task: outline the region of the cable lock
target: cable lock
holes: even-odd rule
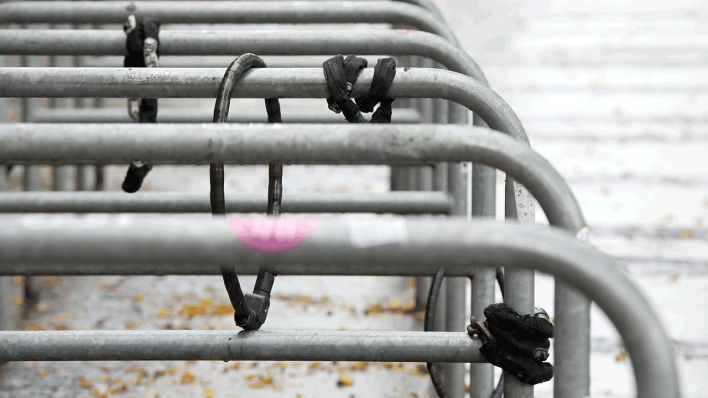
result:
[[[274,268],[264,267],[259,270],[254,289],[253,294],[244,294],[241,288],[239,280],[233,267],[222,265],[221,270],[223,279],[230,301],[235,310],[234,317],[236,325],[246,330],[257,330],[265,322],[270,304],[270,294],[277,272]],[[248,53],[240,56],[229,65],[220,84],[214,108],[213,123],[226,123],[229,111],[231,98],[236,84],[246,70],[253,68],[265,68],[266,65],[262,59],[253,54]],[[210,202],[213,216],[226,215],[224,188],[224,165],[222,161],[210,164]],[[283,163],[269,163],[269,186],[268,190],[267,215],[279,216],[281,212]],[[276,98],[264,99],[269,123],[282,123],[279,100]]]
[[[124,67],[159,67],[159,29],[161,24],[159,20],[149,17],[139,18],[131,14],[123,27],[126,34],[126,49],[128,54],[124,60]],[[158,107],[158,100],[154,98],[146,98],[140,99],[130,98],[128,102],[128,113],[135,122],[142,123],[156,123]],[[131,162],[121,187],[125,192],[132,193],[137,192],[141,187],[144,179],[152,168],[152,164],[139,161]]]

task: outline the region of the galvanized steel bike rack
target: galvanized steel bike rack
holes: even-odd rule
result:
[[[99,23],[111,21],[114,22],[122,22],[129,11],[134,11],[138,14],[145,11],[145,15],[157,16],[167,22],[173,21],[178,22],[185,22],[184,18],[188,14],[190,14],[188,22],[195,22],[204,21],[204,18],[213,18],[216,13],[225,19],[211,19],[210,22],[214,21],[216,22],[229,20],[223,23],[239,22],[238,18],[248,15],[254,15],[248,13],[257,12],[262,9],[263,4],[256,3],[238,3],[238,12],[235,14],[229,14],[225,17],[224,10],[229,7],[225,4],[218,7],[211,8],[201,13],[193,14],[194,7],[190,9],[188,4],[181,4],[173,2],[160,2],[160,7],[164,7],[165,3],[171,5],[162,11],[169,9],[165,15],[162,15],[158,12],[152,12],[151,5],[154,6],[154,3],[134,3],[138,9],[129,10],[121,9],[118,6],[128,5],[130,3],[112,2],[93,3],[83,2],[73,2],[69,3],[61,2],[45,2],[42,7],[33,7],[33,11],[28,11],[29,9],[26,4],[20,3],[8,4],[0,5],[0,10],[7,11],[0,14],[0,23],[13,21],[18,22],[68,22],[70,18],[72,22],[84,22],[79,18],[91,18],[90,22]],[[397,21],[402,21],[408,24],[415,26],[421,29],[431,31],[443,35],[454,42],[454,38],[444,26],[441,28],[440,24],[432,23],[426,18],[421,16],[409,9],[402,8],[397,6],[403,6],[403,4],[396,4],[392,9],[383,14],[387,15],[381,17],[382,13],[377,16],[369,15],[372,8],[368,8],[364,15],[359,14],[359,7],[356,12],[347,11],[346,13],[351,13],[344,17],[340,9],[327,11],[327,13],[332,12],[328,16],[314,15],[322,11],[322,3],[318,3],[315,7],[306,5],[306,2],[288,2],[288,7],[295,3],[298,11],[307,12],[302,10],[307,10],[316,11],[314,14],[310,13],[303,17],[303,13],[296,16],[286,16],[283,12],[283,6],[271,4],[268,16],[258,20],[251,19],[247,23],[252,23],[261,21],[290,23],[296,20],[297,23],[303,22],[312,22],[317,23],[322,22],[352,22],[352,14],[356,15],[353,22],[391,22],[385,18],[393,19],[392,14],[398,17]],[[488,169],[484,175],[484,169],[475,167],[475,188],[479,188],[473,197],[473,214],[478,215],[494,216],[494,189],[489,190],[488,187],[494,185],[493,170],[491,170],[491,177]],[[529,274],[524,275],[520,275],[519,282],[525,284],[527,289],[524,297],[519,297],[515,298],[512,294],[507,301],[510,305],[521,308],[528,303],[528,287],[529,279],[531,282],[531,292],[533,291],[532,286],[533,279],[528,278]],[[37,11],[45,5],[51,7],[59,7],[51,10],[50,14],[58,10],[71,11],[71,6],[77,6],[81,8],[85,14],[78,13],[70,14],[60,14],[50,15],[42,11]],[[515,198],[514,188],[514,184],[510,183],[507,189],[507,198],[517,199],[527,209],[532,205],[532,200],[528,196]],[[569,337],[572,345],[562,344],[556,344],[556,353],[564,351],[564,349],[559,346],[563,345],[567,348],[572,347],[580,342],[580,350],[583,351],[583,338],[575,336],[577,338]],[[589,357],[589,352],[587,353],[581,353],[580,356],[572,357],[572,355],[568,355],[575,362],[566,362],[565,366],[573,366],[573,363],[582,365],[583,361],[587,362]],[[507,209],[506,213],[508,217],[518,217],[518,208],[514,200],[511,201],[507,200]],[[461,121],[466,118],[466,115],[459,112],[460,107],[450,107],[451,120]],[[567,390],[574,393],[587,387],[587,381],[579,381],[575,380],[575,384]],[[482,84],[486,84],[484,77],[473,62],[466,67],[473,67],[477,69],[472,76],[481,77]],[[95,13],[97,4],[105,5],[108,4],[111,6],[101,10],[98,17]],[[557,300],[557,319],[563,318],[563,308],[558,305],[558,298]],[[573,375],[582,374],[586,370],[582,366],[574,369]],[[356,2],[357,7],[364,5],[368,7],[377,4],[374,2],[366,3]],[[559,366],[560,372],[557,373],[556,380],[563,379],[562,373],[564,368]],[[514,284],[514,276],[512,271],[508,277],[509,280],[507,284]],[[491,104],[484,104],[484,97],[477,106],[483,108]],[[345,7],[350,6],[349,2],[332,2],[333,4],[338,3]],[[459,200],[458,205],[454,213],[459,214],[465,214],[459,207]],[[439,47],[428,47],[425,51],[435,51]],[[342,52],[342,48],[339,46],[337,50],[330,51],[330,53]],[[409,34],[420,35],[425,35],[422,33],[412,32]],[[338,19],[334,20],[328,18],[342,18],[347,20],[343,21]],[[486,196],[480,196],[480,192],[487,192]],[[475,281],[475,287],[477,287],[477,281],[484,278],[477,278]],[[525,133],[518,136],[520,138],[525,139]],[[454,46],[444,43],[448,47],[455,49]],[[48,21],[48,19],[61,18],[58,20]],[[556,395],[562,394],[556,388]],[[557,355],[560,360],[565,355]],[[568,386],[568,383],[556,383]],[[381,10],[375,6],[373,10]],[[234,11],[237,9],[232,7],[230,10]],[[529,307],[533,307],[532,300]],[[172,4],[179,5],[173,8]],[[35,1],[32,5],[38,5]],[[523,133],[523,127],[519,130]],[[563,302],[569,302],[566,298]],[[487,305],[484,301],[480,303]],[[582,319],[580,323],[582,330]],[[90,8],[83,8],[84,5]],[[198,6],[203,8],[203,4]],[[420,51],[420,47],[415,50]],[[278,52],[279,56],[283,52]],[[441,119],[436,119],[436,121],[441,121]],[[487,187],[487,191],[482,190]],[[21,31],[11,31],[14,32],[23,32]],[[348,51],[351,52],[360,52],[358,51]],[[524,219],[523,214],[520,218]],[[242,7],[244,4],[248,7]],[[384,9],[388,6],[382,6]],[[573,333],[568,334],[570,337]],[[77,8],[73,10],[79,11]],[[103,31],[101,34],[107,33]],[[121,37],[124,38],[121,32]],[[200,38],[195,39],[200,41]],[[373,43],[377,42],[374,39]],[[589,373],[589,368],[586,372]],[[585,302],[589,303],[586,299]],[[440,41],[440,39],[434,38]]]
[[[72,96],[87,95],[92,96],[131,97],[130,91],[153,97],[195,97],[199,96],[212,97],[220,78],[219,70],[199,69],[165,70],[156,69],[131,71],[110,69],[39,69],[25,68],[18,70],[0,69],[0,96]],[[442,98],[458,101],[477,112],[492,126],[523,137],[523,130],[515,116],[496,94],[472,79],[452,72],[410,69],[397,77],[389,94],[395,97],[412,96],[425,96],[429,92],[438,92],[444,87]],[[276,95],[282,98],[301,96],[303,85],[309,96],[327,97],[323,74],[318,70],[286,71],[286,76],[278,76],[278,69],[253,70],[246,75],[238,92],[238,96],[259,97]],[[364,71],[352,95],[358,95],[357,90],[369,86],[372,71]],[[147,74],[156,72],[154,83],[162,80],[167,83],[140,87]],[[60,81],[62,88],[60,94],[53,90]],[[433,82],[434,77],[435,83],[426,85],[424,81]],[[77,78],[81,79],[80,89],[78,84]],[[585,226],[582,222],[576,230]],[[189,82],[186,86],[179,82]],[[290,77],[287,73],[296,73]],[[263,86],[264,81],[271,82]]]
[[[123,264],[193,263],[216,270],[215,264],[238,260],[237,270],[241,273],[254,273],[262,263],[277,264],[283,274],[320,274],[327,269],[346,269],[349,275],[357,269],[385,274],[394,269],[410,275],[427,275],[445,263],[452,275],[466,275],[476,266],[526,267],[548,273],[575,286],[597,302],[617,327],[625,342],[634,367],[638,394],[642,398],[677,398],[681,395],[669,340],[649,304],[634,285],[616,266],[611,258],[572,240],[565,231],[540,231],[531,227],[480,221],[393,220],[399,230],[402,224],[405,231],[397,240],[380,246],[360,247],[353,238],[358,228],[391,228],[391,221],[366,226],[335,220],[322,220],[297,248],[279,254],[262,254],[241,243],[223,220],[176,220],[84,219],[0,216],[4,227],[0,232],[0,273],[13,275],[26,269],[12,266],[36,263],[35,272],[43,275],[42,263],[83,264],[91,268],[115,269]],[[0,360],[76,360],[245,359],[262,360],[473,361],[480,359],[477,349],[481,343],[463,333],[370,332],[166,331],[144,332],[59,331],[55,332],[1,332]],[[410,342],[420,342],[416,349],[411,348]]]

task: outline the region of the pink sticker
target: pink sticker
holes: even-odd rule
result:
[[[268,217],[266,218],[230,218],[228,221],[230,228],[239,241],[248,247],[256,251],[264,253],[281,253],[293,249],[305,241],[317,225],[317,221],[313,219],[300,219]]]
[[[402,35],[411,33],[412,31],[413,30],[396,29],[394,29],[394,33],[395,32]]]

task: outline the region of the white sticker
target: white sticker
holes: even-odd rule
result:
[[[360,248],[365,248],[401,242],[407,238],[407,228],[405,219],[400,217],[392,218],[388,218],[383,219],[361,220],[348,220],[351,245],[355,247]]]

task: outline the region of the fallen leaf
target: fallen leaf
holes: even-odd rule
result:
[[[369,362],[353,362],[350,367],[351,370],[356,371],[362,371],[366,370],[369,364],[367,363]]]
[[[167,373],[168,373],[172,375],[177,373],[178,371],[178,369],[176,368],[169,368],[168,370],[167,368]]]
[[[273,383],[273,379],[271,375],[267,374],[266,376],[258,376],[257,380],[253,382],[248,384],[249,387],[254,388],[261,388],[272,384]]]
[[[94,386],[94,383],[89,380],[80,377],[77,379],[79,384],[81,387],[86,389],[91,388]]]
[[[219,315],[227,315],[232,314],[235,312],[232,306],[228,304],[222,302],[222,303],[218,304],[215,309],[215,313]]]
[[[681,232],[681,236],[684,238],[692,238],[693,236],[693,231],[691,230],[684,230]]]
[[[132,329],[134,325],[130,322],[126,322],[125,324],[125,328],[129,330]]]
[[[155,371],[153,376],[154,378],[158,378],[164,376],[167,372],[162,370],[159,370]]]
[[[39,373],[40,378],[44,379],[47,375],[48,371],[46,369],[42,369]]]
[[[189,372],[185,372],[182,377],[181,380],[182,383],[189,383],[195,381],[195,376]]]
[[[36,325],[33,325],[26,328],[24,329],[27,331],[40,331],[45,330],[41,327]]]
[[[342,373],[344,374],[341,374],[337,382],[337,386],[341,388],[344,387],[352,386],[353,385],[353,381],[346,373]]]
[[[415,366],[411,371],[411,373],[418,375],[428,375],[426,365],[418,364],[420,365]]]
[[[64,331],[69,330],[69,327],[65,325],[55,325],[54,328],[54,330],[59,331]]]
[[[203,395],[204,397],[205,398],[214,398],[214,392],[212,389],[208,388],[206,388]]]
[[[12,302],[10,303],[13,308],[18,308],[22,306],[24,302],[24,298],[21,296],[16,298],[10,301]]]
[[[168,310],[166,309],[161,309],[158,314],[159,319],[160,318],[164,318],[169,316],[170,315]]]
[[[626,360],[627,356],[626,350],[625,348],[621,348],[619,353],[615,358],[616,361],[619,362]]]

